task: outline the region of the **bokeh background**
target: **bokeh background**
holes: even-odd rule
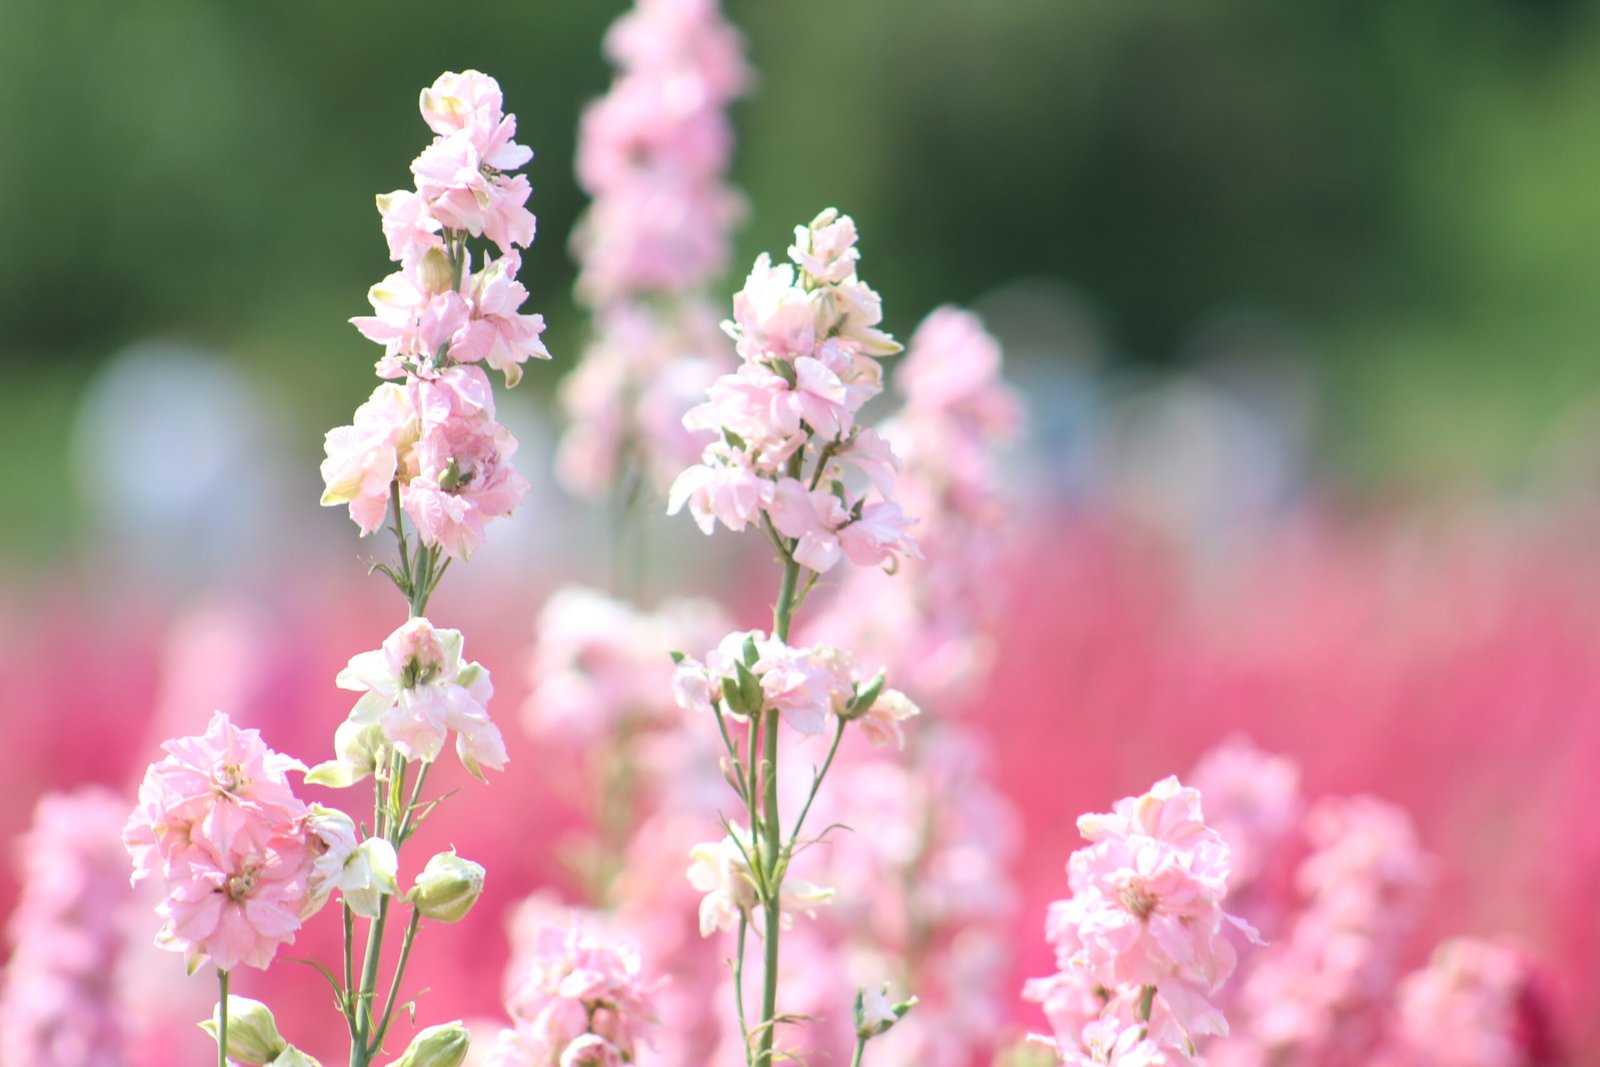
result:
[[[1556,1028],[1575,1062],[1595,1062],[1600,835],[1588,813],[1600,788],[1600,351],[1600,10],[1576,0],[1456,0],[1452,4],[883,0],[795,5],[728,0],[760,82],[737,111],[735,180],[750,200],[734,263],[787,243],[790,227],[834,203],[860,223],[866,275],[898,337],[946,301],[983,311],[1029,404],[1030,436],[1015,455],[1015,603],[996,681],[982,705],[1028,831],[1018,976],[1048,966],[1038,927],[1072,841],[1071,818],[1176,770],[1234,729],[1302,761],[1310,790],[1372,791],[1410,807],[1443,871],[1429,932],[1513,933],[1547,963]],[[565,243],[583,203],[571,171],[577,114],[611,79],[598,42],[623,3],[333,6],[7,2],[0,9],[0,201],[9,204],[0,261],[0,640],[9,651],[0,687],[0,835],[15,835],[44,790],[95,781],[128,791],[161,737],[195,728],[221,703],[311,760],[345,708],[331,678],[346,657],[388,631],[394,610],[341,511],[316,508],[321,440],[369,391],[371,351],[347,323],[387,264],[372,195],[399,186],[426,133],[412,105],[439,70],[475,67],[497,76],[529,146],[540,234],[522,269],[553,354],[503,405],[536,495],[441,595],[512,703],[540,599],[562,578],[597,573],[593,516],[551,484],[552,389],[586,338]],[[533,786],[494,786],[525,817],[472,831],[503,852],[500,905],[559,874],[535,841],[561,818]],[[488,908],[469,943],[430,960],[437,974],[491,978],[443,987],[444,1004],[489,1011],[503,951]],[[742,589],[696,537],[675,529],[653,550],[659,587]],[[10,871],[0,876],[0,906],[17,895]]]

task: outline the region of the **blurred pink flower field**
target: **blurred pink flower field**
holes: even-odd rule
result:
[[[1403,513],[1354,521],[1310,513],[1259,533],[1231,559],[1199,559],[1168,538],[1111,516],[1037,515],[1022,526],[1004,575],[1006,610],[993,672],[963,713],[992,749],[992,779],[1017,820],[990,830],[1028,844],[1010,855],[1008,991],[1050,968],[1042,929],[1046,903],[1065,894],[1064,857],[1078,844],[1073,819],[1173,769],[1182,775],[1212,746],[1239,734],[1298,765],[1303,798],[1366,794],[1397,805],[1413,821],[1428,870],[1424,901],[1394,952],[1402,968],[1420,965],[1438,940],[1463,935],[1505,941],[1531,969],[1519,1003],[1524,1063],[1584,1062],[1600,1041],[1585,1006],[1600,998],[1600,926],[1591,903],[1600,878],[1600,830],[1582,814],[1594,800],[1600,745],[1600,583],[1585,559],[1592,529],[1580,521],[1521,526],[1477,509],[1469,521]],[[89,591],[69,576],[10,595],[5,627],[13,663],[2,698],[14,734],[0,767],[17,799],[99,783],[125,799],[161,737],[198,730],[213,706],[228,707],[279,749],[318,754],[346,702],[329,683],[347,649],[374,642],[380,581],[330,574],[253,590],[219,590],[176,613]],[[430,843],[496,859],[482,902],[456,936],[418,943],[418,996],[435,1017],[497,1015],[513,905],[535,890],[575,891],[561,852],[579,821],[566,770],[518,729],[506,730],[513,772],[457,797],[425,831]],[[550,583],[536,578],[492,594],[442,598],[440,614],[473,635],[469,652],[497,673],[499,707],[523,701],[536,609]],[[285,1029],[322,1011],[325,993],[283,964],[268,977],[244,979],[246,992],[271,990]],[[205,1055],[205,1036],[177,1025],[146,1036],[161,1049],[136,1062]],[[1036,1008],[1012,996],[994,1045],[1042,1024]],[[8,806],[2,831],[14,841],[31,819],[31,804]],[[337,946],[312,934],[297,942],[290,955],[333,955]],[[5,880],[4,907],[16,908],[16,877]],[[126,937],[148,938],[147,923],[131,922]],[[440,769],[453,787],[465,772]]]

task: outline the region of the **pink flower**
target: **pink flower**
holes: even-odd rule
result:
[[[1227,1034],[1227,1022],[1210,999],[1234,970],[1237,953],[1224,934],[1224,923],[1234,923],[1254,937],[1254,931],[1221,911],[1220,902],[1227,891],[1228,846],[1202,819],[1199,793],[1169,776],[1142,796],[1119,801],[1110,813],[1081,816],[1078,829],[1091,844],[1071,855],[1068,868],[1073,897],[1051,904],[1046,933],[1055,946],[1059,971],[1069,976],[1048,987],[1035,987],[1035,994],[1063,1005],[1053,994],[1097,987],[1107,991],[1111,1000],[1137,998],[1144,989],[1154,987],[1154,1002],[1170,1015],[1177,1035]],[[1152,1023],[1151,1032],[1165,1038]]]
[[[673,648],[696,647],[723,629],[720,609],[708,601],[670,600],[650,614],[589,589],[567,586],[550,596],[539,616],[539,638],[527,672],[533,688],[522,710],[524,723],[534,735],[545,739],[557,735],[591,744],[616,731],[634,732],[673,719],[671,689],[674,672],[668,653]]]
[[[717,520],[735,532],[759,520],[763,505],[773,496],[773,484],[751,468],[748,458],[741,452],[712,445],[706,451],[707,462],[689,467],[672,484],[668,497],[668,514],[677,514],[686,504],[696,523],[705,534],[711,534]]]
[[[453,558],[467,558],[484,540],[488,520],[510,514],[531,488],[510,463],[518,444],[510,432],[494,420],[488,382],[475,367],[451,367],[444,388],[420,382],[417,406],[422,414],[422,432],[415,446],[417,474],[401,486],[401,505],[425,544],[438,545]]]
[[[794,551],[795,560],[818,573],[826,572],[838,562],[842,553],[861,566],[884,565],[905,554],[920,559],[920,549],[906,532],[913,523],[893,501],[881,501],[849,507],[830,489],[807,490],[802,483],[787,477],[777,483],[768,511],[775,527],[786,536],[798,539]]]
[[[788,249],[790,259],[819,283],[834,284],[846,281],[854,276],[859,253],[855,246],[857,234],[853,220],[848,216],[840,216],[835,208],[827,208],[808,225],[795,227],[795,244]]]
[[[169,740],[162,746],[169,755],[150,766],[139,790],[139,802],[124,831],[124,841],[134,861],[134,882],[166,869],[176,859],[196,848],[219,858],[233,852],[266,853],[285,835],[294,833],[307,808],[293,793],[286,773],[307,768],[298,760],[273,752],[261,741],[259,730],[235,728],[223,712],[214,712],[204,735]]]
[[[740,356],[751,363],[774,359],[787,361],[813,354],[818,340],[817,309],[812,299],[797,283],[793,266],[785,263],[774,267],[766,253],[761,253],[755,262],[742,289],[733,299],[734,320],[723,327],[735,338]]]
[[[366,338],[386,347],[378,368],[381,377],[391,378],[404,377],[408,364],[430,368],[442,362],[456,334],[467,326],[471,310],[460,294],[447,288],[435,289],[420,277],[420,267],[392,273],[369,290],[368,298],[375,312],[374,316],[358,316],[350,320]]]
[[[1207,822],[1220,833],[1230,849],[1230,891],[1236,893],[1261,873],[1267,858],[1298,824],[1300,809],[1298,767],[1286,757],[1266,755],[1245,738],[1234,737],[1204,754],[1189,778],[1206,799]]]
[[[881,747],[893,747],[898,750],[904,748],[905,738],[901,723],[920,714],[920,709],[898,690],[888,689],[880,693],[859,720],[861,731],[873,745]]]
[[[532,951],[512,977],[512,988],[507,1005],[515,1030],[502,1032],[493,1062],[508,1067],[569,1067],[636,1062],[639,1047],[659,1024],[654,995],[660,983],[645,981],[637,948],[630,943],[587,935],[574,917],[567,929],[547,926],[539,931]]]
[[[464,362],[482,361],[505,374],[508,387],[517,384],[521,377],[521,364],[529,358],[549,359],[550,355],[540,339],[545,326],[542,314],[522,315],[519,310],[529,294],[515,276],[520,266],[520,255],[512,253],[493,261],[463,283],[468,293],[470,320],[455,339],[450,350],[451,358]]]
[[[392,485],[396,478],[407,482],[414,473],[413,447],[421,430],[408,390],[397,384],[379,384],[370,398],[356,410],[353,425],[329,430],[324,444],[327,457],[320,467],[325,486],[321,502],[325,506],[348,504],[351,516],[365,537],[384,524],[388,511]]]
[[[217,711],[204,735],[166,742],[167,757],[150,766],[140,787],[138,804],[123,831],[123,841],[134,861],[134,882],[159,872],[167,884],[168,896],[157,911],[165,922],[157,944],[187,954],[192,967],[207,956],[225,971],[242,963],[265,968],[281,943],[292,941],[313,896],[310,883],[315,855],[307,848],[306,807],[291,792],[286,773],[305,766],[266,748],[256,730],[239,730]]]
[[[1378,1061],[1386,1067],[1511,1067],[1530,1062],[1519,1038],[1519,1003],[1527,987],[1528,973],[1519,953],[1508,946],[1465,937],[1440,943],[1426,966],[1406,977],[1399,985],[1397,1020],[1388,1047]]]
[[[443,240],[440,234],[442,224],[428,212],[426,204],[420,196],[410,190],[396,190],[386,194],[379,194],[376,200],[391,258],[409,269],[426,252],[433,249],[443,249]]]
[[[125,945],[121,926],[130,893],[125,878],[128,860],[119,844],[119,834],[127,815],[126,801],[104,789],[89,788],[72,793],[47,793],[36,806],[31,827],[18,842],[22,892],[6,928],[11,948],[0,993],[0,1060],[8,1064],[79,1065],[97,1067],[121,1062],[126,1036],[115,998],[114,972]]]
[[[208,956],[219,969],[231,970],[242,963],[265,970],[281,944],[292,943],[305,913],[309,890],[310,857],[300,836],[278,838],[274,847],[263,852],[215,857],[194,849],[173,860],[168,875],[169,897],[157,910],[166,923],[156,941],[161,947],[185,952],[192,966]]]
[[[486,705],[493,691],[488,672],[477,663],[463,662],[460,631],[434,628],[427,618],[417,617],[407,621],[386,639],[381,649],[356,655],[335,679],[338,687],[363,693],[350,713],[349,721],[358,725],[379,724],[387,741],[405,758],[431,762],[439,755],[449,731],[456,732],[456,752],[468,770],[482,778],[481,767],[502,770],[507,759],[502,738],[489,717]]]
[[[532,158],[532,151],[514,143],[516,119],[503,113],[503,96],[496,79],[473,70],[460,73],[448,72],[441,74],[432,86],[420,93],[419,107],[425,121],[441,138],[464,134],[473,145],[486,167],[499,171],[517,170]]]
[[[465,231],[473,236],[483,236],[495,243],[503,254],[531,244],[536,234],[536,218],[524,207],[531,194],[531,185],[523,174],[508,175],[495,170],[466,130],[438,138],[411,163],[418,193],[426,203],[430,214],[447,228]]]

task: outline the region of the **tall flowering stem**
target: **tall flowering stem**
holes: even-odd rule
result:
[[[690,881],[705,893],[700,912],[702,934],[737,927],[735,994],[750,1065],[765,1067],[774,1061],[777,1025],[792,1020],[779,1011],[780,937],[791,912],[826,904],[833,892],[787,879],[810,811],[850,722],[861,721],[868,738],[881,743],[901,737],[896,724],[917,711],[900,692],[885,689],[883,675],[863,680],[848,654],[828,646],[790,647],[794,617],[821,576],[845,559],[859,565],[892,568],[920,551],[907,532],[912,522],[889,497],[899,463],[884,439],[856,422],[860,408],[883,388],[879,358],[900,349],[882,330],[879,296],[857,278],[854,221],[830,209],[797,230],[790,263],[775,267],[765,254],[758,259],[723,328],[733,337],[743,364],[711,385],[707,400],[684,416],[685,427],[714,433],[699,462],[678,476],[669,494],[669,512],[687,509],[707,535],[720,523],[736,531],[752,526],[764,533],[783,565],[770,633],[731,633],[702,662],[681,658],[673,689],[684,710],[713,718],[724,749],[724,774],[744,806],[748,829],[724,818],[725,838],[693,849]],[[780,722],[803,735],[831,736],[828,754],[814,772],[793,824],[786,829],[780,814]],[[753,1027],[744,1025],[744,949],[752,924],[764,943],[760,1015]],[[866,1037],[888,1028],[875,1022]]]
[[[241,963],[265,969],[306,920],[339,892],[343,934],[342,973],[314,964],[333,987],[350,1037],[350,1067],[367,1067],[381,1052],[421,920],[458,921],[482,891],[483,869],[450,853],[433,856],[398,903],[399,852],[437,802],[422,800],[427,771],[453,733],[458,757],[474,776],[506,765],[505,745],[486,708],[493,689],[485,669],[464,659],[460,632],[435,627],[426,616],[429,599],[452,561],[466,558],[483,541],[487,524],[515,508],[529,488],[510,463],[517,443],[497,420],[485,362],[514,385],[527,358],[544,357],[542,317],[518,310],[528,294],[514,276],[535,229],[526,177],[512,173],[532,156],[513,140],[517,121],[503,112],[500,87],[485,74],[447,72],[421,94],[420,111],[436,136],[411,165],[416,188],[377,197],[384,232],[398,269],[368,292],[375,314],[351,320],[363,335],[384,347],[375,369],[382,380],[350,424],[327,433],[323,504],[346,505],[364,536],[390,523],[399,558],[374,564],[403,594],[408,618],[378,649],[354,656],[335,683],[361,695],[333,738],[336,758],[312,768],[267,749],[256,730],[240,730],[218,711],[204,735],[167,742],[167,757],[149,768],[124,836],[138,879],[159,874],[169,887],[158,944],[185,952],[192,972],[208,957],[216,966],[222,998],[208,1030],[218,1042],[218,1062],[311,1062],[279,1036],[266,1006],[229,997],[230,972]],[[307,782],[341,788],[373,778],[372,836],[346,813],[299,801],[287,778],[302,772]],[[465,1030],[454,1023],[419,1031],[400,1063],[459,1061],[466,1048]],[[390,912],[402,904],[411,909],[385,998],[378,1000],[383,947]],[[356,918],[368,921],[366,945],[357,965]],[[471,242],[480,239],[495,247],[476,254]]]

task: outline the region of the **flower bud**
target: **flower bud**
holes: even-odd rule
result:
[[[253,999],[230,995],[227,999],[227,1057],[244,1064],[257,1065],[266,1064],[273,1060],[288,1047],[278,1030],[272,1013],[266,1005]],[[213,1018],[198,1025],[217,1041],[221,1026],[221,1006],[219,1002],[213,1014]]]
[[[452,851],[435,854],[428,862],[406,897],[425,918],[442,922],[457,922],[466,915],[482,892],[485,872],[482,866],[460,857]]]
[[[459,1067],[466,1059],[470,1038],[462,1022],[458,1021],[427,1028],[418,1033],[400,1058],[390,1067]]]
[[[420,279],[430,295],[437,295],[452,290],[455,286],[453,270],[447,257],[440,248],[434,247],[429,249],[418,262],[418,272]]]
[[[891,1006],[887,995],[889,986],[885,984],[881,990],[870,991],[863,989],[858,989],[853,1006],[854,1027],[858,1038],[866,1040],[884,1033],[890,1029],[919,1002],[915,996]]]
[[[381,756],[385,756],[386,741],[379,723],[364,724],[347,720],[335,730],[335,759],[316,765],[305,776],[305,782],[339,788],[347,787],[373,774],[379,765]]]

